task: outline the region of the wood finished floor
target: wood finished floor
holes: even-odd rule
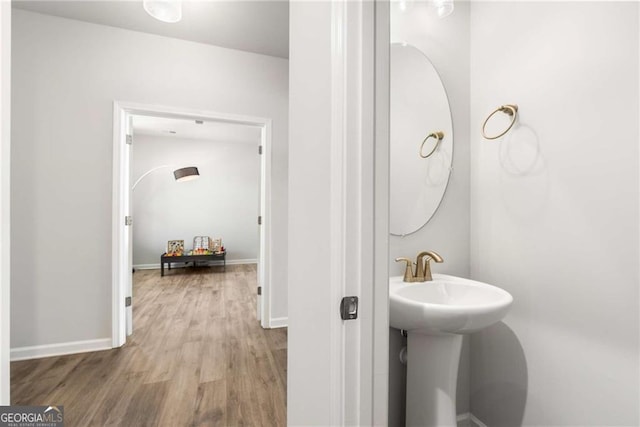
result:
[[[263,330],[255,319],[256,303],[256,266],[228,266],[224,274],[219,266],[170,270],[162,279],[158,270],[139,270],[134,275],[134,334],[122,348],[105,351],[16,362],[11,363],[11,396],[13,405],[65,405],[65,426],[286,426],[286,395],[287,329]]]

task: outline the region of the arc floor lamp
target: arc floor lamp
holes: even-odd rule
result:
[[[193,166],[189,166],[176,169],[173,172],[176,182],[182,182],[192,180],[198,178],[200,174],[197,167]],[[162,165],[153,168],[149,170],[140,176],[134,183],[131,187],[132,192],[141,181],[146,177],[152,173],[158,170],[168,168],[174,168],[174,165]],[[135,269],[132,267],[132,273],[135,273]]]
[[[173,171],[174,177],[177,182],[182,182],[191,180],[195,179],[199,177],[199,172],[197,167],[193,166],[189,166],[176,169]],[[138,178],[132,186],[131,188],[132,192],[136,187],[145,177],[154,172],[161,169],[168,168],[174,168],[174,165],[162,165],[153,168],[146,172]]]

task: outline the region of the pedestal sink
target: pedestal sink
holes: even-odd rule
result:
[[[403,282],[403,277],[392,277],[389,284],[390,300],[390,326],[408,332],[407,389],[406,425],[428,427],[456,427],[456,388],[462,336],[485,328],[501,320],[506,314],[513,300],[512,296],[504,290],[488,284],[448,275],[434,274],[433,281],[411,283]]]

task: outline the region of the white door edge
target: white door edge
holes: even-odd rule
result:
[[[334,118],[336,138],[342,140],[338,147],[343,153],[342,164],[335,163],[344,170],[342,180],[344,218],[343,223],[343,259],[347,262],[343,267],[343,295],[358,295],[360,300],[360,320],[356,323],[346,322],[343,328],[343,374],[344,384],[342,425],[386,425],[388,418],[388,219],[389,136],[388,132],[389,110],[388,94],[389,36],[389,2],[334,2],[334,28],[341,28],[342,34],[333,34],[343,45],[333,47],[335,78],[334,111],[344,119]]]
[[[126,277],[127,263],[126,258],[128,249],[126,245],[126,231],[124,225],[124,218],[127,214],[124,199],[129,194],[128,169],[125,165],[125,143],[128,119],[126,110],[118,103],[114,103],[113,154],[113,182],[112,205],[112,344],[113,348],[122,346],[126,341],[126,311],[124,302],[127,284]]]
[[[9,405],[10,401],[10,164],[10,117],[11,101],[10,97],[11,83],[11,2],[0,1],[0,405]]]
[[[271,238],[270,234],[271,224],[270,206],[271,184],[271,138],[272,120],[268,118],[230,114],[217,112],[119,101],[114,101],[113,156],[112,240],[112,347],[120,347],[126,343],[126,321],[125,298],[127,291],[126,275],[131,273],[126,261],[129,250],[126,246],[124,218],[126,214],[124,199],[129,193],[128,181],[126,177],[129,172],[125,165],[124,152],[123,148],[126,143],[127,118],[132,115],[143,115],[159,117],[199,119],[261,127],[263,152],[261,163],[261,206],[262,224],[260,231],[264,248],[261,252],[259,261],[264,267],[258,280],[262,287],[262,298],[258,299],[261,326],[270,328],[271,310],[271,278],[272,270],[270,254],[271,248]]]
[[[271,262],[272,247],[271,230],[272,225],[271,204],[271,167],[272,145],[272,119],[263,119],[261,138],[261,145],[262,149],[261,160],[260,203],[260,215],[262,219],[262,223],[259,230],[260,234],[260,242],[258,266],[258,284],[261,288],[261,294],[257,299],[258,320],[263,328],[271,328],[272,314],[271,310],[273,293],[271,288],[272,280],[271,280],[273,268]]]
[[[123,150],[123,154],[121,166],[126,176],[126,180],[121,183],[132,190],[125,192],[124,198],[120,200],[125,203],[125,215],[133,216],[133,199],[132,194],[135,183],[132,184],[132,165],[131,161],[132,153],[132,145],[128,144],[121,144],[121,150]],[[133,279],[132,275],[133,267],[133,227],[129,226],[125,228],[127,251],[125,259],[126,267],[124,276],[125,282],[125,289],[124,298],[133,298]],[[126,328],[125,335],[129,336],[133,334],[133,304],[125,305],[125,320]],[[127,114],[125,125],[126,129],[124,137],[130,140],[126,142],[132,141],[134,137],[133,126],[133,115]]]
[[[376,17],[377,2],[360,1],[352,2],[333,1],[329,2],[292,2],[290,9],[291,46],[290,63],[290,99],[289,222],[289,337],[288,424],[293,425],[386,425],[388,367],[380,373],[375,370],[388,359],[388,275],[384,267],[376,268],[375,260],[382,258],[383,264],[388,265],[387,206],[381,209],[375,184],[385,177],[378,177],[378,144],[388,152],[388,135],[377,132],[375,103]],[[340,318],[339,307],[343,296],[358,295],[360,303],[358,319],[345,321]],[[383,167],[380,172],[388,175],[388,168]],[[312,90],[305,82],[315,82]],[[385,408],[374,408],[374,401]],[[374,348],[384,354],[374,354]],[[377,136],[387,139],[379,142]]]

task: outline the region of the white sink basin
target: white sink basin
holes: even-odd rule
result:
[[[401,276],[391,278],[389,283],[390,301],[390,325],[395,328],[410,331],[415,331],[425,334],[437,334],[446,333],[465,334],[477,331],[500,321],[506,314],[513,300],[512,296],[504,290],[488,284],[458,277],[440,274],[433,274],[433,281],[412,283],[403,282]]]
[[[477,331],[500,321],[506,314],[513,300],[509,293],[497,287],[484,283],[442,274],[433,274],[433,281],[413,283],[405,283],[402,276],[390,278],[389,286],[390,298],[390,326],[408,331],[407,359],[406,427],[456,427],[456,390],[462,335]]]

